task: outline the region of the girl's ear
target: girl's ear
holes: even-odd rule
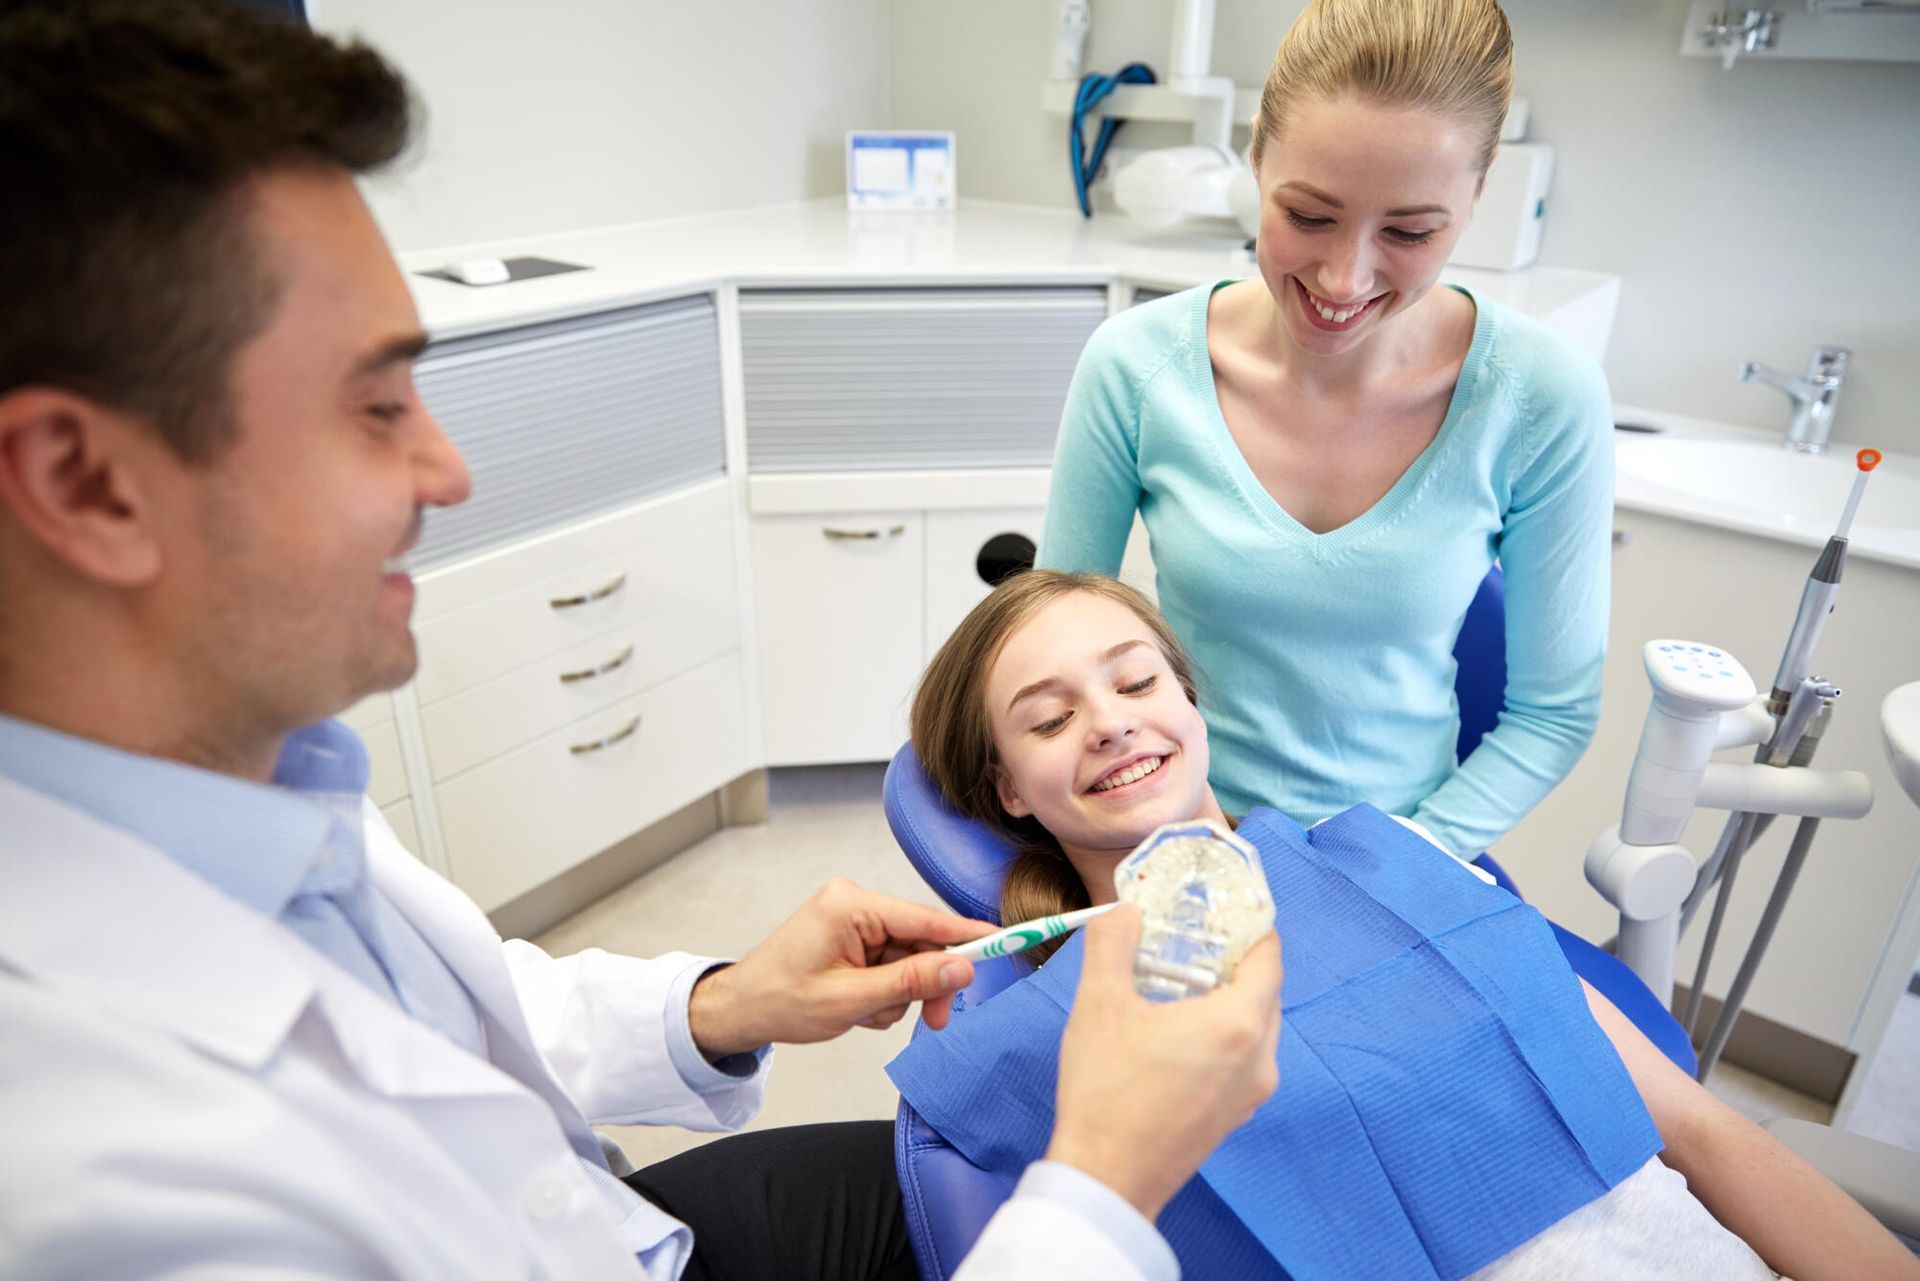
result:
[[[998,762],[988,766],[988,774],[995,788],[997,796],[1002,807],[1011,817],[1020,818],[1031,816],[1033,811],[1019,795],[1005,769]]]

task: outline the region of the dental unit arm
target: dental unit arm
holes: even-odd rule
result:
[[[1868,475],[1880,459],[1876,450],[1858,453],[1859,474],[1836,533],[1823,549],[1808,580],[1773,687],[1763,702],[1748,670],[1720,648],[1689,641],[1662,639],[1646,643],[1642,658],[1654,693],[1626,790],[1621,822],[1599,835],[1587,852],[1584,871],[1590,884],[1622,913],[1616,952],[1664,1004],[1671,1005],[1678,938],[1713,887],[1720,890],[1683,1021],[1691,1031],[1700,1010],[1705,979],[1741,857],[1777,815],[1800,817],[1788,855],[1718,1018],[1699,1056],[1702,1080],[1720,1055],[1822,818],[1860,818],[1872,807],[1871,781],[1859,771],[1814,770],[1809,764],[1841,690],[1810,673],[1813,652],[1837,597],[1845,560],[1847,534]],[[1679,842],[1694,809],[1703,807],[1731,812],[1713,855],[1701,866]],[[1758,748],[1751,764],[1712,762],[1713,752],[1746,745]]]

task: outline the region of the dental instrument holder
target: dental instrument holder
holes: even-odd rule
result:
[[[1266,925],[1272,924],[1272,900],[1258,853],[1250,844],[1216,823],[1202,820],[1162,825],[1142,841],[1114,870],[1116,893],[1121,901],[1138,903],[1142,910],[1142,933],[1135,957],[1135,987],[1144,997],[1164,1001],[1202,995],[1230,978],[1234,939],[1221,914],[1231,912],[1230,899],[1238,893],[1253,905],[1264,905]],[[1177,866],[1170,869],[1167,860],[1193,851],[1196,841],[1226,856],[1227,868],[1194,869],[1182,878],[1170,903],[1159,911],[1148,896],[1169,886],[1151,879],[1179,873]]]
[[[1756,710],[1757,687],[1739,662],[1713,647],[1665,639],[1648,642],[1642,653],[1654,694],[1628,786],[1621,823],[1601,834],[1586,853],[1585,872],[1589,883],[1622,913],[1617,953],[1664,1004],[1671,1004],[1683,906],[1710,875],[1678,841],[1695,808],[1729,809],[1733,828],[1760,816],[1793,815],[1812,820],[1796,843],[1708,1043],[1716,1058],[1726,1039],[1821,817],[1858,818],[1871,807],[1871,784],[1858,771],[1817,771],[1797,761],[1778,728],[1794,718],[1811,731],[1819,727],[1837,689],[1808,677],[1806,696],[1818,702],[1811,726],[1805,717],[1776,719]],[[1760,758],[1753,764],[1711,762],[1714,750],[1760,743]],[[1771,764],[1777,750],[1787,753],[1781,764]],[[1703,1054],[1701,1076],[1713,1065]],[[1699,664],[1707,659],[1714,664],[1709,674]]]
[[[1860,473],[1837,528],[1815,563],[1764,710],[1751,677],[1734,659],[1711,647],[1671,640],[1649,641],[1642,654],[1655,693],[1629,782],[1621,824],[1602,834],[1587,851],[1586,878],[1623,914],[1617,953],[1664,1003],[1671,1005],[1674,955],[1681,934],[1716,883],[1721,890],[1702,948],[1683,1022],[1691,1034],[1702,1005],[1705,982],[1741,858],[1778,814],[1801,818],[1752,940],[1699,1056],[1698,1077],[1705,1080],[1728,1038],[1823,818],[1859,818],[1872,807],[1871,781],[1858,771],[1816,771],[1809,767],[1841,690],[1809,673],[1814,649],[1838,595],[1850,526],[1868,475],[1880,459],[1876,450],[1857,454]],[[1694,807],[1731,810],[1713,854],[1698,870],[1678,840]],[[1708,758],[1719,749],[1757,744],[1754,764],[1713,763]]]

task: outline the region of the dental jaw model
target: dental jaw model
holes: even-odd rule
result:
[[[1135,961],[1135,987],[1149,999],[1170,1000],[1199,995],[1228,980],[1248,949],[1272,927],[1273,899],[1252,845],[1209,820],[1163,825],[1147,837],[1114,871],[1118,900],[1134,904],[1141,911],[1143,930]]]

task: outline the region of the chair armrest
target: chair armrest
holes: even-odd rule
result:
[[[1780,1117],[1762,1123],[1766,1130],[1846,1191],[1886,1227],[1905,1238],[1920,1238],[1920,1154],[1863,1136],[1794,1118]]]

